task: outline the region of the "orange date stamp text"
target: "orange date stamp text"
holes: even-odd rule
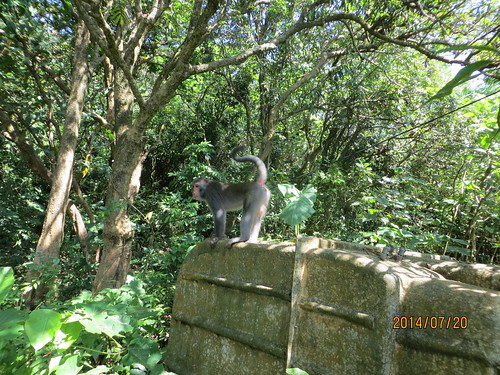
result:
[[[392,329],[428,329],[426,328],[435,329],[464,329],[468,328],[468,318],[465,316],[394,316]]]

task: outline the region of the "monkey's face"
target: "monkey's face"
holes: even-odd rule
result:
[[[192,195],[195,200],[200,200],[200,184],[198,183],[193,183],[192,186]]]
[[[204,200],[205,190],[209,182],[206,178],[200,178],[195,180],[192,184],[192,195],[195,200],[202,201]]]

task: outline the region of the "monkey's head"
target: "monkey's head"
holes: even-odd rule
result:
[[[194,199],[200,201],[204,201],[205,193],[207,187],[210,182],[210,180],[206,178],[202,177],[203,178],[198,178],[193,181],[192,186],[192,195]]]

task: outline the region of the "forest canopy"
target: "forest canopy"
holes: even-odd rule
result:
[[[0,6],[0,160],[0,230],[1,264],[14,267],[19,279],[27,273],[24,297],[32,308],[51,292],[66,299],[82,291],[121,287],[130,273],[172,281],[189,248],[212,233],[212,221],[207,207],[191,198],[190,185],[194,178],[204,176],[224,181],[242,181],[252,178],[254,170],[230,161],[230,149],[243,142],[268,165],[272,201],[260,235],[266,240],[292,240],[299,233],[374,245],[402,247],[417,251],[452,255],[462,260],[498,263],[499,236],[499,94],[500,88],[499,3],[492,1],[393,1],[248,1],[196,0],[186,1],[6,0]],[[308,206],[307,215],[290,222],[284,209],[294,199]]]

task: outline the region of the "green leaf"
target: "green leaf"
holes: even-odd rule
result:
[[[54,343],[56,347],[61,350],[65,350],[69,348],[78,338],[82,328],[81,322],[73,321],[75,322],[64,323],[61,327],[57,332],[55,336]]]
[[[65,360],[57,369],[55,373],[57,375],[77,375],[82,366],[78,366],[78,363],[79,355],[75,354],[68,357]]]
[[[454,246],[448,246],[447,251],[447,253],[453,252],[457,252],[466,255],[470,255],[470,250],[462,247]]]
[[[286,374],[295,375],[308,375],[308,373],[298,368],[290,368],[286,370]]]
[[[110,11],[112,21],[113,21],[115,25],[119,26],[123,26],[128,20],[129,18],[128,16],[125,2],[119,1],[118,1],[113,4],[113,6]]]
[[[120,332],[128,332],[132,330],[132,328],[129,324],[130,318],[126,316],[122,316],[116,315],[108,316],[107,312],[103,312],[93,316],[82,319],[80,322],[85,328],[88,332],[93,333],[99,334],[103,333],[109,336],[120,336]]]
[[[311,185],[307,185],[302,192],[301,195],[307,198],[313,203],[316,201],[316,196],[317,190]]]
[[[450,238],[450,240],[456,243],[466,246],[468,245],[468,241],[463,240],[454,238]]]
[[[151,371],[157,367],[162,358],[162,354],[159,348],[157,343],[142,336],[138,336],[131,341],[128,347],[128,353],[123,359],[123,364],[131,366],[136,364],[140,364],[144,366]]]
[[[111,369],[106,366],[102,365],[100,365],[91,370],[80,375],[96,375],[103,374],[109,371]]]
[[[415,235],[411,232],[407,230],[403,229],[400,232],[400,233],[403,238],[413,238]]]
[[[282,211],[278,216],[289,225],[296,226],[306,221],[315,211],[313,208],[314,202],[316,198],[316,189],[309,185],[304,189],[304,191],[300,193],[298,197],[292,200]]]
[[[30,313],[29,317],[25,324],[25,330],[31,345],[35,348],[35,352],[42,348],[53,339],[56,333],[61,326],[61,315],[55,311],[43,309],[37,310]]]
[[[2,303],[5,299],[12,286],[14,283],[14,276],[13,269],[10,267],[0,267],[0,303]]]
[[[297,197],[300,195],[300,191],[293,185],[289,184],[278,184],[278,188],[281,193],[285,199],[288,199],[292,197]]]
[[[452,80],[451,80],[434,95],[431,99],[437,99],[451,94],[454,88],[478,76],[476,75],[472,76],[473,73],[489,65],[492,62],[488,60],[482,60],[471,64],[461,69]]]
[[[60,356],[53,356],[50,360],[48,365],[49,373],[49,374],[53,372],[53,371],[57,369],[62,359],[62,355],[58,355]]]
[[[2,343],[16,338],[21,335],[24,322],[28,314],[26,311],[12,308],[0,311],[0,347],[2,347]]]

